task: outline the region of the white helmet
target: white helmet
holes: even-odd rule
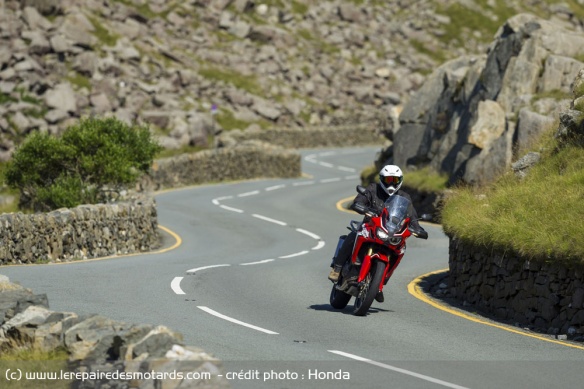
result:
[[[380,184],[383,189],[391,196],[400,189],[403,182],[403,174],[401,170],[398,166],[394,165],[386,165],[380,170],[379,175]]]

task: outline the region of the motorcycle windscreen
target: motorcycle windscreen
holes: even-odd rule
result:
[[[407,198],[397,195],[393,195],[385,203],[385,208],[386,212],[384,212],[385,216],[384,221],[385,227],[391,235],[392,235],[401,230],[406,218],[410,217],[412,213],[412,204]]]

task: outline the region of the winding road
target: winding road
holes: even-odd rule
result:
[[[466,319],[430,305],[408,291],[408,285],[419,276],[448,267],[448,240],[438,226],[426,225],[430,238],[426,240],[410,239],[405,257],[385,289],[385,303],[375,303],[366,317],[354,317],[349,310],[337,311],[328,305],[331,284],[327,279],[331,259],[339,236],[347,231],[345,226],[359,215],[340,210],[337,205],[340,200],[354,196],[361,169],[373,161],[377,148],[302,150],[304,177],[296,179],[270,179],[193,187],[157,193],[158,218],[165,231],[165,249],[156,253],[57,265],[3,267],[0,272],[38,293],[47,293],[52,309],[82,314],[99,313],[114,319],[134,323],[163,324],[183,334],[186,344],[199,346],[220,359],[234,388],[531,388],[582,387],[584,380],[584,347],[566,342],[551,342]]]

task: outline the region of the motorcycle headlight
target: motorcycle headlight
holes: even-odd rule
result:
[[[389,237],[388,233],[381,229],[382,228],[377,228],[376,233],[377,237],[381,240],[386,241]]]
[[[389,239],[389,243],[392,245],[399,245],[397,244],[401,243],[402,239],[401,237],[391,237],[393,238]]]

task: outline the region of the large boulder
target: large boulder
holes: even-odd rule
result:
[[[400,116],[400,129],[394,136],[394,150],[393,162],[404,167],[429,165],[438,171],[449,174],[452,182],[462,180],[468,183],[489,182],[512,163],[514,149],[526,147],[554,121],[547,112],[537,112],[538,105],[531,103],[539,96],[552,93],[569,96],[572,82],[584,64],[579,59],[584,52],[584,34],[568,30],[564,26],[540,19],[530,14],[519,14],[508,20],[499,30],[485,57],[463,57],[446,63],[434,71],[420,89],[405,106]],[[558,105],[566,103],[562,98]]]

